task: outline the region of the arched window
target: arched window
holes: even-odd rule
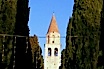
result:
[[[53,35],[53,39],[52,43],[54,43],[55,39],[55,35]]]
[[[51,48],[48,48],[48,56],[51,56]]]
[[[48,42],[48,44],[50,40],[49,39],[50,38],[48,34]]]
[[[51,42],[54,43],[54,41]]]
[[[54,51],[54,56],[58,56],[58,48],[55,48]]]

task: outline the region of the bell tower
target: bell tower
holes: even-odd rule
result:
[[[44,63],[44,69],[59,69],[59,67],[61,64],[61,48],[60,39],[60,35],[56,21],[54,13],[53,14],[52,18],[50,24],[50,25],[48,29],[48,31],[46,35],[46,39],[45,50]]]

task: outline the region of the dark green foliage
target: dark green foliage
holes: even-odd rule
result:
[[[8,34],[13,35],[14,31],[15,24],[16,18],[15,19],[16,15],[16,4],[17,2],[13,0],[0,0],[0,34]],[[2,35],[1,37],[0,35],[0,69],[10,69],[11,67],[11,65],[13,65],[11,61],[13,59],[11,59],[13,55],[12,52],[13,44],[12,46],[13,37],[4,36],[6,37],[4,39]],[[3,43],[5,47],[4,48],[3,47]],[[2,54],[4,54],[3,58],[2,55]],[[3,50],[3,49],[4,49],[4,53]],[[4,43],[3,41],[4,40]],[[1,61],[2,60],[4,61]]]
[[[102,56],[99,57],[99,60],[98,65],[100,66],[104,66],[104,58],[103,60],[104,56],[104,0],[103,2],[103,6],[101,14],[101,31],[100,44],[100,51],[102,51]]]
[[[43,69],[44,68],[43,64],[44,66],[43,61],[42,51],[39,45],[37,36],[35,35],[30,37],[30,42],[32,50],[32,59],[33,65],[33,69]]]
[[[31,69],[32,67],[32,57],[30,44],[28,44],[28,49],[26,54],[26,45],[27,47],[26,42],[26,38],[24,37],[18,37],[16,40],[16,52],[15,57],[16,55],[15,62],[15,68],[18,69]],[[29,31],[28,24],[29,16],[29,12],[30,8],[28,6],[28,0],[17,0],[17,9],[16,20],[15,29],[15,33],[13,34],[18,35],[27,36],[29,38]],[[28,40],[29,43],[29,39]]]
[[[31,49],[29,41],[29,31],[28,24],[29,16],[29,12],[30,8],[28,6],[28,0],[0,0],[0,34],[18,35],[25,36],[27,37],[16,37],[16,43],[13,42],[15,41],[14,37],[11,36],[11,37],[6,36],[4,39],[1,35],[0,38],[0,69],[13,69],[13,64],[14,66],[15,64],[15,68],[14,69],[32,69],[32,58]],[[14,47],[16,47],[16,54],[14,51]],[[4,43],[4,47],[3,49],[3,45]],[[4,55],[2,58],[3,53]],[[27,39],[25,38],[28,37]],[[5,40],[4,42],[2,41]],[[4,53],[3,51],[4,48]],[[15,55],[15,59],[14,58]],[[3,62],[2,60],[3,58]],[[13,61],[15,60],[15,62]],[[26,43],[27,42],[29,43]]]
[[[63,49],[61,53],[61,65],[59,69],[65,69],[65,49]]]
[[[102,8],[102,0],[74,0],[74,4],[72,17],[69,19],[69,23],[67,29],[66,42],[66,44],[65,57],[66,55],[65,62],[66,60],[65,65],[66,65],[65,68],[68,69],[97,69],[98,67],[97,62],[98,64],[98,57],[100,56],[99,52],[100,53],[99,49],[100,35],[99,37],[100,33],[100,21],[101,15],[100,15]],[[73,37],[70,36],[75,36]]]

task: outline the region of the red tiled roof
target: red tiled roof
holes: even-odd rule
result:
[[[59,32],[56,20],[54,15],[53,15],[51,20],[50,25],[48,29],[48,32],[46,33],[54,32],[58,32],[59,34]]]

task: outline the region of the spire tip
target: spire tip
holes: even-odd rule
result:
[[[53,14],[54,16],[54,11]]]

